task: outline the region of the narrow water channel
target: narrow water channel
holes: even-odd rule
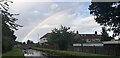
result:
[[[39,51],[31,49],[25,49],[27,50],[23,50],[25,58],[49,58],[45,55],[48,55],[46,53]]]

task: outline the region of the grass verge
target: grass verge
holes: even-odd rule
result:
[[[13,48],[12,50],[2,54],[2,58],[12,58],[10,57],[15,58],[24,58],[24,55],[21,49],[19,48]]]
[[[64,56],[106,56],[104,55],[97,54],[87,53],[80,52],[68,51],[56,50],[49,49],[41,48],[32,48],[39,51],[47,52],[47,53],[59,55]]]

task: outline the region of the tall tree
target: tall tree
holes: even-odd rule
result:
[[[97,23],[100,23],[98,24],[103,25],[108,28],[108,31],[113,31],[113,37],[118,36],[120,33],[120,1],[118,2],[91,2],[91,5],[89,6],[90,14],[94,15],[94,17]]]
[[[102,27],[102,35],[101,40],[104,41],[108,41],[108,37],[109,37],[105,27]]]
[[[3,0],[1,1],[0,2],[0,12],[2,13],[0,13],[2,16],[2,52],[5,52],[10,50],[11,48],[12,50],[13,45],[14,47],[16,36],[14,35],[14,31],[17,30],[17,27],[23,27],[19,25],[14,22],[18,20],[19,19],[14,18],[14,15],[19,15],[17,14],[13,14],[9,13],[8,9],[9,11],[9,7],[8,3],[14,3],[11,1]]]
[[[58,46],[60,50],[66,50],[68,46],[72,44],[73,37],[74,39],[73,32],[71,31],[67,31],[71,28],[69,27],[61,26],[61,28],[57,29],[56,27],[53,31],[52,29],[52,33],[50,35],[50,39],[48,39],[48,41],[50,44],[57,45]]]

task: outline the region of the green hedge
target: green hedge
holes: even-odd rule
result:
[[[54,54],[64,56],[106,56],[104,55],[97,54],[87,53],[80,52],[68,51],[56,50],[49,49],[43,48],[33,48],[33,49],[45,52],[52,54]]]

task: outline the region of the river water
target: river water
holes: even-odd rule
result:
[[[27,50],[23,50],[25,58],[48,58],[46,53],[39,51],[31,49],[25,49]]]

